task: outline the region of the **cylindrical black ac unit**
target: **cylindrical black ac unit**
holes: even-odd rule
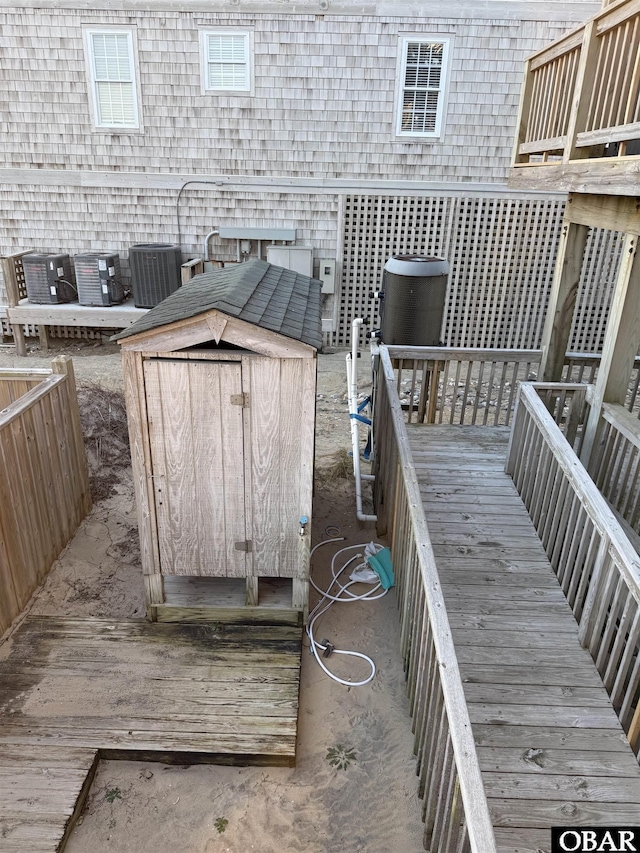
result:
[[[129,251],[129,261],[134,302],[136,307],[147,308],[153,307],[161,302],[181,286],[181,267],[182,259],[180,247],[176,245],[160,244],[138,244],[131,247]]]
[[[384,343],[390,345],[423,346],[438,346],[440,342],[449,267],[448,260],[434,257],[415,255],[398,255],[389,259],[384,268],[382,288],[381,321],[381,338]]]

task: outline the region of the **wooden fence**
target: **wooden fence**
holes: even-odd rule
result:
[[[638,752],[640,734],[640,560],[611,509],[572,451],[533,385],[524,383],[520,388],[506,466],[526,506],[579,626],[579,640],[590,652],[634,751]]]
[[[4,633],[21,611],[77,528],[91,506],[87,465],[82,435],[72,362],[70,358],[62,356],[52,360],[52,371],[32,370],[5,370],[0,373],[0,425],[0,462],[3,472],[0,482],[0,633]]]
[[[392,518],[387,514],[400,613],[401,642],[411,710],[425,825],[424,847],[434,853],[456,853],[469,850],[475,853],[495,853],[496,846],[454,647],[404,423],[404,418],[396,391],[396,378],[386,349],[382,348],[380,354],[382,370],[377,389],[376,410],[377,440],[384,448],[376,481],[385,491],[385,504],[394,508]]]

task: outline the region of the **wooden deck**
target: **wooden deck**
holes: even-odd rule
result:
[[[96,306],[87,306],[76,303],[44,304],[32,303],[22,298],[16,307],[7,307],[7,317],[11,324],[28,324],[51,326],[79,326],[118,329],[131,325],[147,313],[148,309],[135,307],[131,298],[122,304],[104,307]]]
[[[0,777],[3,793],[0,799],[0,848],[4,851],[60,851],[85,798],[98,757],[189,763],[293,765],[295,758],[302,628],[274,625],[195,625],[183,623],[152,624],[139,620],[117,621],[28,617],[0,651]]]
[[[640,770],[589,653],[578,642],[578,626],[513,483],[503,471],[509,430],[498,428],[408,425],[409,438],[454,640],[499,851],[549,851],[551,825],[640,824]]]

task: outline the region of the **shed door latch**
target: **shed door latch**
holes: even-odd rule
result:
[[[236,405],[240,406],[244,408],[249,408],[250,403],[248,391],[243,393],[230,395],[230,401],[232,405]]]
[[[245,540],[243,541],[238,541],[234,543],[234,547],[236,551],[240,551],[249,553],[252,552],[252,540]]]

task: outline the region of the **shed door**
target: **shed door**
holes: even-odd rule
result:
[[[242,394],[241,365],[237,362],[146,360],[144,367],[161,569],[164,575],[246,577],[247,554],[241,549],[246,540],[245,522],[243,438],[243,408],[231,400]]]

